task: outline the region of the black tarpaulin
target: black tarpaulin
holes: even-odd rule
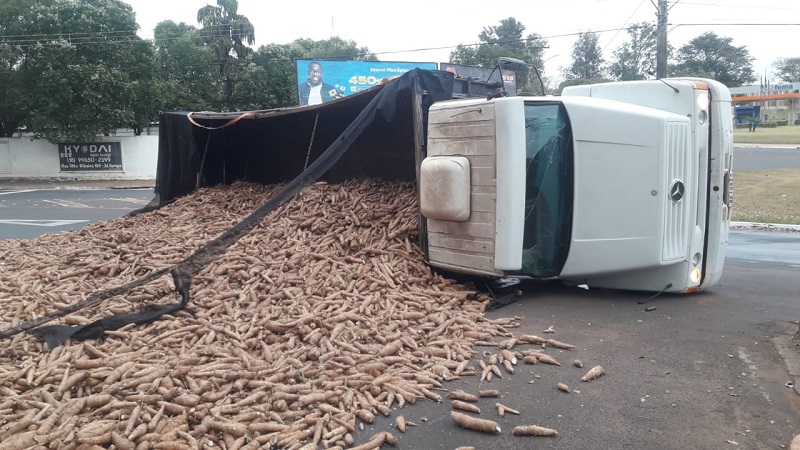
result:
[[[149,307],[143,311],[109,316],[80,327],[45,326],[31,332],[49,343],[52,348],[67,339],[93,339],[129,323],[145,323],[184,308],[189,301],[188,292],[192,277],[251,230],[266,216],[310,184],[321,179],[331,181],[363,177],[403,180],[413,180],[416,172],[415,161],[416,155],[414,117],[424,117],[432,102],[451,98],[453,79],[451,73],[415,69],[386,85],[318,107],[275,112],[260,116],[250,115],[228,127],[216,128],[220,124],[230,123],[236,116],[221,114],[193,120],[203,126],[190,123],[188,114],[164,113],[160,131],[157,189],[162,204],[194,190],[201,179],[207,184],[231,183],[237,180],[270,183],[289,181],[283,189],[230,229],[176,265],[119,287],[94,293],[86,299],[44,316],[0,332],[0,339],[29,330],[82,308],[96,305],[113,296],[120,295],[169,271],[174,275],[176,287],[184,299],[178,304]],[[304,119],[312,116],[312,128],[307,138],[310,145],[305,151],[296,148],[309,128]],[[414,111],[418,103],[423,111]]]
[[[348,129],[353,138],[337,162],[319,178],[324,181],[335,182],[355,178],[378,178],[388,180],[415,180],[414,96],[421,94],[423,115],[433,102],[453,98],[453,76],[450,72],[415,69],[384,85],[375,87],[322,105],[252,112],[246,117],[227,127],[219,128],[241,113],[192,113],[191,117],[200,127],[191,123],[186,112],[169,112],[161,114],[156,189],[161,205],[204,185],[228,184],[238,180],[271,184],[292,180],[319,157]],[[375,107],[375,114],[365,116],[360,114]]]

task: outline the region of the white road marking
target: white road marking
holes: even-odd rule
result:
[[[19,225],[37,226],[46,227],[56,227],[76,224],[81,223],[89,222],[89,220],[49,220],[45,219],[41,220],[30,220],[20,219],[18,220],[0,220],[0,224]]]
[[[110,200],[112,200],[131,203],[143,205],[150,203],[150,200],[135,198],[125,197],[127,198],[110,198]]]
[[[37,189],[31,189],[27,190],[21,190],[4,192],[0,192],[0,195],[7,195],[20,193],[35,192],[39,190]]]
[[[70,201],[66,200],[46,200],[46,199],[42,201],[54,204],[59,206],[71,208],[92,208],[91,206],[80,203]]]

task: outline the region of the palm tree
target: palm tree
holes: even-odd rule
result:
[[[247,17],[238,14],[238,0],[216,0],[217,6],[207,5],[198,10],[197,20],[202,26],[200,33],[205,43],[213,49],[219,65],[221,88],[222,103],[226,109],[230,109],[234,84],[233,80],[238,67],[238,60],[246,58],[253,50],[247,46],[253,44],[255,40],[253,26]]]

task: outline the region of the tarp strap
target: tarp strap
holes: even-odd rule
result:
[[[130,324],[143,324],[151,322],[166,314],[170,314],[185,308],[190,299],[189,289],[191,282],[191,276],[173,268],[172,273],[176,289],[181,296],[181,301],[177,303],[161,305],[149,305],[142,311],[124,314],[118,314],[102,318],[90,323],[79,326],[52,325],[39,327],[30,331],[31,334],[45,341],[51,350],[57,347],[68,339],[82,340],[103,338],[106,332],[116,330]]]
[[[222,125],[215,127],[211,127],[200,124],[196,122],[192,116],[196,112],[191,112],[186,115],[187,119],[194,125],[201,128],[209,130],[217,130],[225,128],[234,124],[240,120],[247,117],[254,117],[258,114],[254,111],[249,111],[241,114],[233,118],[227,122]]]

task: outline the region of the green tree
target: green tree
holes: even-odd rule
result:
[[[238,14],[238,0],[216,0],[217,6],[207,5],[198,10],[197,21],[203,26],[201,33],[205,42],[214,52],[218,66],[221,97],[223,107],[230,110],[233,106],[231,102],[234,89],[235,74],[239,67],[241,60],[245,60],[252,51],[248,46],[253,44],[255,40],[254,28],[247,17]]]
[[[290,97],[289,90],[284,88],[271,77],[268,69],[251,62],[238,71],[232,101],[237,110],[258,110],[276,108],[283,106],[296,106],[296,95]]]
[[[158,112],[162,109],[160,99],[161,89],[158,81],[154,50],[150,42],[140,40],[131,45],[132,49],[130,67],[132,72],[128,78],[130,91],[129,104],[134,117],[126,124],[134,131],[135,135],[140,135],[144,127],[158,120]]]
[[[0,3],[0,137],[9,137],[22,126],[30,114],[31,108],[27,100],[28,90],[32,85],[29,79],[31,75],[25,58],[27,45],[31,43],[26,38],[38,32],[38,26],[31,28],[35,24],[19,19],[34,6],[37,0],[9,0]]]
[[[295,60],[301,59],[377,61],[377,57],[366,47],[359,46],[355,41],[345,40],[339,37],[333,37],[325,40],[298,39],[286,45],[272,44],[260,47],[249,59],[249,63],[237,75],[235,88],[232,100],[238,109],[247,110],[255,110],[294,106],[298,105],[297,84],[302,80],[297,80]]]
[[[572,64],[565,70],[564,74],[568,81],[576,79],[587,80],[603,79],[603,69],[605,62],[602,56],[602,52],[598,42],[599,39],[596,33],[587,32],[585,33],[580,33],[572,48]]]
[[[454,64],[470,65],[484,67],[494,67],[500,57],[510,57],[519,59],[534,67],[540,74],[544,72],[543,54],[549,43],[540,34],[532,33],[523,38],[526,27],[511,16],[500,21],[499,25],[484,27],[479,36],[480,44],[473,46],[460,44],[449,54],[449,61]],[[534,81],[529,77],[519,77],[517,85],[518,91],[536,92],[540,90],[538,80]]]
[[[270,44],[261,47],[250,57],[250,62],[238,75],[233,100],[239,109],[248,110],[254,110],[296,106],[298,101],[297,95],[295,67],[294,60],[303,58],[307,51],[302,47],[295,44]]]
[[[655,25],[644,22],[633,26],[627,30],[629,39],[615,50],[609,70],[613,78],[617,80],[639,80],[644,79],[650,74],[655,74],[656,70],[657,37]]]
[[[137,27],[131,6],[119,0],[54,0],[36,1],[14,0],[2,5],[5,12],[2,37],[3,85],[9,87],[0,103],[4,132],[12,131],[23,125],[36,136],[53,142],[90,140],[99,133],[112,134],[121,127],[140,129],[155,118],[157,111],[152,108],[153,46],[134,35]],[[9,106],[16,108],[10,115],[6,110]],[[11,16],[12,22],[5,22]]]
[[[800,81],[800,57],[794,57],[792,58],[780,58],[774,63],[774,67],[778,70],[777,77],[779,78],[784,82],[796,82]]]
[[[706,75],[730,87],[741,86],[755,80],[752,64],[753,58],[745,46],[732,46],[732,38],[720,37],[712,32],[707,32],[691,40],[692,41],[678,49],[678,62],[673,69],[673,75],[692,75],[697,76]]]
[[[156,25],[154,32],[154,42],[158,64],[158,71],[160,98],[160,110],[181,110],[188,111],[217,110],[221,108],[220,94],[216,84],[218,77],[216,58],[211,48],[205,45],[197,29],[189,24],[164,21]]]
[[[337,36],[335,36],[325,40],[297,39],[289,45],[296,48],[291,51],[298,55],[298,59],[332,59],[362,61],[377,61],[378,59],[374,53],[370,52],[367,47],[359,47],[355,41],[349,40],[345,40]]]

